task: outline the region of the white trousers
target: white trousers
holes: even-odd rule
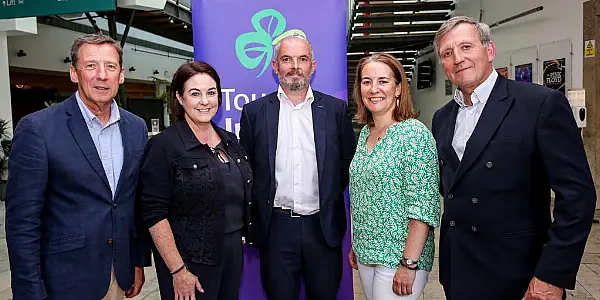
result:
[[[412,288],[412,294],[408,296],[400,296],[394,293],[392,288],[393,280],[396,270],[380,265],[364,265],[359,263],[358,267],[361,283],[367,300],[396,300],[400,299],[405,300],[417,300],[421,295],[428,280],[429,272],[422,270],[418,270]]]
[[[117,282],[114,271],[114,267],[111,266],[111,277],[109,289],[107,293],[103,299],[101,300],[120,300],[124,299],[125,295],[125,291],[121,290]]]

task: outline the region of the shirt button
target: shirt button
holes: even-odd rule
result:
[[[249,180],[248,178],[247,183],[250,184],[251,182],[250,178]]]
[[[117,208],[118,204],[117,203],[113,203],[113,208]]]
[[[478,230],[478,228],[476,226],[472,226],[471,230],[474,232],[477,232]]]
[[[447,197],[449,198],[447,199],[451,199],[450,200],[454,198],[453,194],[451,193],[449,193]]]
[[[239,159],[237,159],[237,163],[240,163],[242,161]]]
[[[107,245],[108,243],[109,245],[113,243],[113,240],[112,239],[108,239],[107,241]]]
[[[449,224],[451,227],[455,227],[455,221],[450,221]]]
[[[251,226],[252,224],[252,222],[248,222],[250,223],[247,225]]]
[[[197,165],[195,163],[193,166],[193,169],[197,169]]]
[[[493,167],[493,163],[490,161],[489,160],[486,164],[486,166],[488,169]]]
[[[476,198],[472,198],[472,200],[471,200],[473,204],[477,204],[478,203],[478,199]]]

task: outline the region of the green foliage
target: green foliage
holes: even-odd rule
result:
[[[0,119],[0,181],[4,180],[3,179],[3,175],[6,174],[8,166],[8,155],[10,151],[11,145],[10,126],[11,126],[10,122],[6,120]]]
[[[45,106],[48,107],[58,104],[58,102],[54,102],[50,100],[48,101],[44,101]]]
[[[116,97],[116,101],[119,106],[123,108],[127,109],[127,97],[128,97],[127,93],[127,89],[126,89],[124,84],[120,84],[119,87],[118,92]]]

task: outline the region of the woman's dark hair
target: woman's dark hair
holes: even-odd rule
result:
[[[169,108],[172,114],[178,119],[184,119],[185,111],[183,107],[179,102],[175,94],[183,95],[185,82],[197,74],[207,74],[215,81],[218,95],[218,104],[220,108],[222,101],[222,96],[220,79],[215,69],[207,63],[200,61],[191,61],[180,66],[174,75],[171,84],[170,93],[168,103]]]

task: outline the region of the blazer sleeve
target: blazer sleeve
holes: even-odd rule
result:
[[[142,218],[147,227],[150,228],[163,219],[167,219],[170,205],[173,193],[173,185],[174,177],[173,166],[165,146],[166,141],[162,139],[167,132],[164,132],[159,135],[151,138],[147,145],[145,156],[140,173],[140,205]]]
[[[341,191],[343,192],[346,188],[349,182],[349,172],[350,164],[354,156],[356,150],[357,144],[352,122],[351,118],[348,112],[347,105],[346,103],[343,103],[341,117],[339,126],[341,135],[340,142],[340,163],[341,171],[340,169],[341,179]]]
[[[535,271],[535,276],[543,281],[562,288],[573,289],[575,285],[576,277],[592,222],[595,208],[596,196],[595,190],[580,134],[573,117],[568,101],[560,92],[552,91],[546,98],[542,105],[536,129],[536,140],[541,160],[547,174],[551,187],[555,194],[555,201],[553,214],[554,218],[548,233],[548,241],[543,250]]]
[[[149,232],[148,227],[144,225],[141,208],[140,193],[140,188],[141,184],[138,184],[138,189],[135,204],[134,214],[135,220],[135,238],[134,236],[135,253],[134,262],[135,266],[142,267],[151,266],[151,259],[152,239]],[[143,123],[143,131],[142,140],[144,145],[146,145],[148,138],[147,124]]]
[[[440,110],[439,110],[434,113],[432,120],[431,131],[436,145],[438,144],[437,135],[437,124],[436,124],[439,117]],[[440,177],[439,182],[439,195],[444,196],[443,182]],[[439,158],[437,163],[440,176],[441,176],[442,167],[439,162]],[[437,145],[436,147],[436,152],[437,150]],[[439,152],[438,155],[439,157]]]
[[[45,195],[48,179],[48,158],[46,146],[39,126],[30,117],[26,117],[18,125],[15,132],[9,159],[9,173],[7,186],[6,207],[6,238],[9,256],[12,281],[12,292],[15,300],[24,299],[28,300],[37,299],[45,299],[47,295],[41,273],[41,253],[40,249],[41,227],[41,216],[45,201]]]
[[[244,149],[248,155],[250,159],[249,160],[253,169],[254,169],[254,150],[253,133],[253,129],[248,114],[246,105],[242,110],[240,121],[239,142]]]

